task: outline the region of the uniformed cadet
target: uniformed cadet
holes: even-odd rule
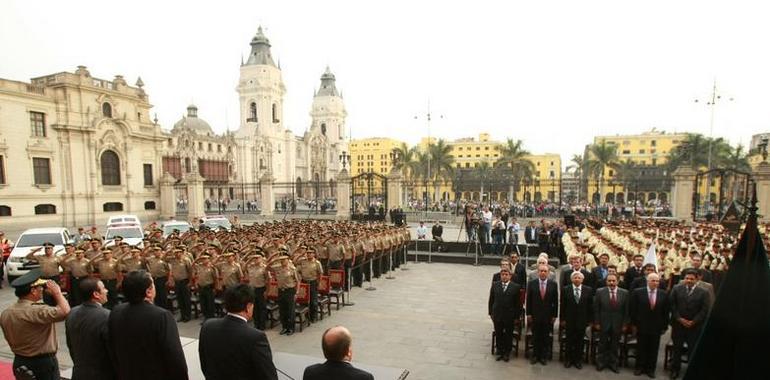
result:
[[[344,247],[341,243],[338,237],[333,237],[327,242],[326,247],[328,254],[328,263],[327,265],[329,269],[338,269],[342,268],[343,264],[344,256]]]
[[[318,314],[318,286],[323,270],[321,263],[316,258],[316,254],[314,248],[309,248],[306,252],[306,258],[300,262],[299,269],[302,281],[308,284],[310,301],[310,308],[309,317],[312,323],[316,321]]]
[[[61,284],[60,274],[60,270],[64,269],[62,264],[66,258],[64,256],[60,257],[56,256],[53,251],[54,245],[49,242],[45,242],[42,247],[35,248],[25,257],[27,260],[36,262],[40,265],[41,275],[45,280],[52,280],[58,284]],[[44,302],[51,307],[55,305],[54,300],[49,293],[45,292],[43,295]],[[35,254],[44,248],[44,255],[37,255]]]
[[[153,247],[153,256],[149,257],[144,260],[147,269],[153,278],[155,286],[156,292],[154,303],[157,306],[168,309],[169,307],[167,300],[167,293],[169,278],[170,267],[166,261],[162,256],[163,253],[161,247]]]
[[[197,259],[193,268],[193,279],[194,287],[197,288],[202,313],[205,319],[213,318],[215,314],[215,307],[214,290],[217,285],[219,275],[217,270],[213,265],[208,255],[203,254]]]
[[[78,305],[82,302],[79,290],[78,292],[80,282],[91,275],[92,270],[90,260],[86,259],[84,255],[86,253],[82,250],[75,250],[74,253],[75,253],[74,257],[69,255],[65,256],[64,266],[70,274],[70,288],[69,297],[70,305],[74,307]]]
[[[92,265],[95,271],[99,273],[100,278],[108,292],[107,295],[107,301],[104,305],[104,307],[111,310],[117,303],[117,280],[119,271],[117,258],[115,260],[112,249],[103,249],[101,253],[92,260]]]
[[[246,262],[246,272],[249,284],[254,289],[255,295],[253,318],[255,327],[260,330],[265,330],[267,318],[267,306],[265,293],[267,285],[269,281],[269,274],[262,255],[258,253]]]
[[[123,276],[127,273],[141,269],[145,269],[142,261],[140,256],[141,252],[139,249],[135,248],[129,251],[129,253],[121,253],[121,255],[118,259],[118,286],[120,289],[122,282]]]
[[[93,259],[101,254],[101,250],[99,246],[100,242],[97,240],[91,240],[87,246],[83,248],[80,248],[85,250],[85,257],[90,260],[94,260]]]
[[[15,288],[15,294],[19,298],[18,302],[5,309],[0,316],[0,322],[5,338],[14,356],[13,367],[14,375],[18,378],[33,378],[39,380],[58,380],[60,375],[56,354],[58,346],[55,323],[65,320],[70,311],[70,306],[62,294],[59,285],[54,281],[41,278],[42,273],[41,269],[34,269],[14,281],[10,285]],[[55,307],[47,306],[39,303],[43,297],[45,291],[55,300]]]
[[[222,256],[226,258],[226,262],[219,265],[219,270],[221,285],[223,289],[240,284],[243,277],[243,273],[239,263],[236,262],[236,258],[234,253],[230,252]]]
[[[296,294],[296,288],[299,282],[299,276],[295,267],[290,263],[289,256],[285,255],[278,256],[281,265],[275,271],[278,287],[278,300],[279,310],[282,327],[281,335],[292,335],[294,332],[295,298]]]
[[[189,280],[192,276],[192,263],[183,249],[174,249],[174,258],[170,259],[169,263],[171,267],[171,276],[174,283],[175,293],[177,297],[178,306],[180,311],[180,322],[187,322],[191,320],[191,297]]]

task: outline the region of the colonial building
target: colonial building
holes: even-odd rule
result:
[[[274,191],[276,197],[295,195],[308,198],[334,196],[334,178],[341,168],[339,157],[343,151],[347,151],[347,131],[345,127],[346,112],[341,94],[336,87],[336,79],[328,67],[321,77],[320,87],[315,91],[310,111],[311,121],[303,136],[296,136],[284,123],[283,111],[286,88],[283,81],[281,67],[275,63],[270,50],[271,46],[260,27],[251,41],[251,51],[246,62],[241,64],[239,81],[237,87],[240,104],[240,126],[235,135],[237,149],[236,156],[239,180],[247,184],[263,183],[268,179],[275,182]]]
[[[119,74],[110,81],[92,77],[86,67],[80,65],[74,73],[63,72],[31,79],[27,82],[0,79],[0,214],[3,226],[56,225],[70,226],[102,223],[110,213],[119,212],[136,214],[145,219],[157,219],[162,143],[168,138],[150,116],[151,105],[140,78],[133,87]]]

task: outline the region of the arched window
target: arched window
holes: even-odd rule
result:
[[[108,202],[103,204],[103,210],[104,212],[108,212],[123,211],[123,204],[119,202]]]
[[[40,204],[35,206],[34,211],[36,215],[49,214],[56,214],[56,206],[51,204]]]
[[[101,154],[101,167],[102,185],[121,185],[120,176],[120,160],[117,154],[111,150],[107,150]]]
[[[5,216],[12,216],[12,211],[10,207],[5,205],[0,205],[0,217]]]
[[[321,126],[321,131],[322,135],[326,136],[326,132],[327,128],[325,123],[322,123]]]
[[[185,171],[186,173],[190,173],[192,170],[191,166],[191,162],[190,158],[185,158],[184,162],[185,164]]]
[[[112,118],[112,107],[110,103],[106,102],[105,101],[102,105],[102,110],[104,118],[105,117]]]
[[[276,103],[273,103],[272,106],[272,117],[273,123],[277,123],[279,122],[278,115],[278,107]]]
[[[257,106],[255,102],[250,103],[249,113],[249,117],[246,122],[256,122],[258,121],[257,114]]]
[[[156,209],[156,205],[154,201],[146,201],[144,204],[144,209],[147,210],[154,210]]]
[[[301,177],[297,177],[296,182],[296,195],[298,198],[302,198],[303,196],[302,180]]]

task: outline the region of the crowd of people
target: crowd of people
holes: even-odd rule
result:
[[[718,224],[700,223],[689,225],[678,222],[659,220],[610,221],[590,218],[577,221],[574,227],[566,228],[561,238],[569,263],[559,268],[549,265],[549,254],[541,253],[533,267],[525,268],[516,252],[502,260],[500,272],[494,274],[490,291],[488,312],[494,324],[497,360],[509,361],[515,332],[523,327],[531,331],[532,343],[530,359],[532,364],[546,364],[553,352],[553,340],[558,339],[564,356],[564,367],[583,368],[586,336],[598,348],[594,362],[598,371],[609,369],[617,373],[620,367],[621,343],[635,342],[636,357],[634,374],[655,377],[661,336],[671,327],[672,353],[669,365],[670,378],[679,378],[683,355],[695,345],[737,245],[737,237]],[[765,247],[770,248],[768,237],[770,225],[762,225],[760,229]],[[558,333],[554,334],[554,324],[558,320]]]
[[[119,320],[109,334],[113,352],[119,349],[126,350],[112,359],[120,378],[141,378],[140,374],[167,373],[166,379],[182,378],[183,356],[180,363],[176,322],[171,312],[178,309],[181,323],[191,321],[191,295],[196,294],[204,320],[204,329],[217,315],[215,300],[220,298],[223,308],[218,316],[242,313],[248,303],[248,314],[257,330],[265,330],[267,320],[267,298],[274,293],[282,326],[281,335],[294,335],[296,295],[301,284],[309,290],[309,319],[314,322],[319,315],[318,290],[320,278],[331,270],[343,270],[347,282],[359,285],[365,280],[398,267],[404,258],[402,249],[410,239],[408,229],[379,223],[359,223],[344,221],[293,221],[237,226],[232,231],[203,229],[184,232],[176,231],[164,238],[154,224],[148,226],[142,248],[131,246],[117,237],[114,245],[104,248],[97,232],[80,235],[80,243],[66,245],[64,254],[56,255],[50,243],[29,253],[27,259],[38,263],[37,278],[23,277],[13,284],[21,301],[14,307],[26,309],[2,318],[2,326],[11,347],[20,359],[13,368],[25,367],[36,373],[52,366],[57,346],[54,333],[51,344],[32,347],[29,343],[40,342],[46,335],[29,342],[29,335],[18,335],[19,329],[62,320],[68,314],[70,307],[103,305],[111,326]],[[179,372],[147,372],[158,368],[139,368],[122,358],[144,358],[146,354],[176,368]],[[160,346],[148,351],[147,344],[134,344],[144,329],[153,330],[147,339],[165,339],[169,347]],[[68,300],[62,294],[60,283],[69,287]],[[161,321],[148,328],[147,318]],[[168,295],[171,290],[177,303],[170,302]],[[45,300],[47,308],[32,303]],[[72,356],[77,369],[79,360]],[[228,298],[230,288],[235,294]],[[212,370],[217,374],[229,373]],[[235,378],[215,376],[211,378]]]

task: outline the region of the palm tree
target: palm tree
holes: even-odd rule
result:
[[[486,181],[493,175],[494,169],[490,163],[486,161],[482,161],[478,166],[474,167],[473,171],[475,176],[480,182],[480,200],[483,201],[484,191],[484,186]]]
[[[604,174],[605,168],[614,164],[618,160],[617,151],[617,146],[613,144],[607,144],[606,140],[602,140],[599,144],[594,144],[589,147],[590,158],[587,166],[588,168],[588,172],[594,176],[597,180],[597,194],[599,194],[599,198],[596,203],[600,203],[601,199],[600,189],[604,179]]]
[[[746,172],[752,170],[748,161],[748,154],[744,151],[744,147],[742,144],[738,144],[735,148],[731,148],[727,151],[725,155],[721,156],[719,160],[721,165],[728,169],[731,169]]]
[[[403,142],[401,145],[393,149],[393,153],[397,154],[399,158],[395,163],[395,168],[401,170],[404,178],[404,182],[407,187],[413,189],[419,174],[419,170],[418,151],[416,147],[409,147]]]
[[[434,199],[439,191],[440,181],[450,181],[453,176],[454,170],[454,158],[450,153],[452,149],[443,139],[439,139],[435,144],[430,144],[428,147],[428,151],[430,159],[429,166],[429,177],[434,183]]]
[[[513,179],[509,186],[509,197],[513,197],[518,190],[520,182],[525,178],[531,178],[535,171],[534,165],[530,160],[526,158],[531,153],[524,149],[522,140],[515,140],[508,138],[505,144],[499,147],[501,157],[499,159],[496,164],[498,166],[509,167],[511,170],[511,175]]]
[[[628,194],[630,190],[632,184],[635,179],[637,179],[638,167],[636,163],[630,159],[626,159],[626,160],[614,163],[613,167],[616,171],[616,177],[618,181],[623,187],[625,194],[625,199],[628,199]]]
[[[587,171],[588,160],[582,155],[574,154],[570,160],[571,164],[567,166],[567,170],[573,170],[575,176],[578,180],[578,187],[577,202],[580,202],[580,194],[582,194],[582,186],[585,178],[583,178]]]

